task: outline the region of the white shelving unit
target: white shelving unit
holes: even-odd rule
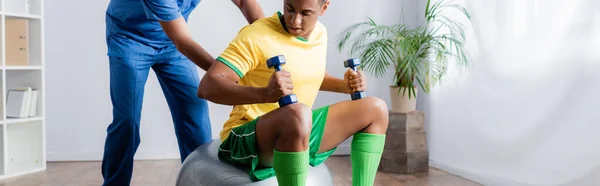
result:
[[[1,27],[0,32],[1,49],[0,57],[1,61],[0,70],[0,85],[2,90],[0,103],[0,179],[38,172],[46,169],[45,85],[44,38],[44,16],[43,7],[44,0],[0,0],[0,23]],[[7,99],[9,90],[22,87],[30,87],[39,91],[34,116],[18,118],[7,117]]]

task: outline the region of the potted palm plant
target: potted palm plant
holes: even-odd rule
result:
[[[448,61],[455,60],[458,65],[467,66],[470,60],[465,49],[465,41],[466,37],[464,25],[460,20],[452,19],[453,13],[447,14],[449,9],[455,10],[469,20],[470,16],[467,10],[464,6],[447,2],[443,0],[435,0],[433,4],[428,0],[425,12],[425,24],[415,28],[409,28],[403,24],[385,25],[377,24],[371,17],[366,21],[354,24],[344,29],[337,39],[337,47],[340,52],[348,46],[350,56],[358,56],[361,60],[362,64],[359,68],[379,78],[387,73],[389,67],[393,67],[393,83],[390,87],[390,93],[392,104],[392,112],[399,112],[403,113],[414,111],[416,107],[417,85],[421,87],[425,93],[429,92],[430,88],[439,83],[446,73]]]

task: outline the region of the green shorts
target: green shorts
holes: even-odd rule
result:
[[[243,167],[247,169],[251,179],[254,181],[260,181],[276,175],[272,167],[259,167],[258,164],[259,163],[258,150],[255,133],[256,123],[260,118],[260,116],[254,120],[235,128],[233,128],[227,139],[224,140],[219,149],[218,156],[221,159]],[[322,163],[334,152],[337,147],[322,153],[318,153],[325,127],[329,106],[326,106],[321,108],[317,109],[312,112],[312,128],[309,141],[309,164],[312,166],[316,166]]]

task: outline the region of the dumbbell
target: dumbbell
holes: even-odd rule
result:
[[[268,68],[274,68],[276,72],[281,70],[282,68],[280,67],[286,63],[285,57],[283,55],[279,55],[270,58],[267,60],[267,64]],[[290,94],[280,98],[278,101],[280,108],[289,104],[296,103],[298,100],[296,95],[294,94]]]
[[[344,61],[344,66],[348,68],[348,67],[354,69],[352,70],[357,71],[357,68],[355,68],[361,64],[360,59],[356,58],[351,58]],[[354,92],[351,94],[351,98],[352,100],[356,100],[364,98],[367,96],[366,92],[365,92],[357,91],[359,92]]]

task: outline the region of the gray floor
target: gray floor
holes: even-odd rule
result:
[[[102,176],[100,172],[101,162],[50,162],[46,171],[24,176],[12,178],[0,181],[0,186],[74,186],[101,185],[102,181]],[[478,186],[478,184],[451,174],[433,168],[427,173],[409,175],[378,173],[376,179],[376,186],[425,186],[429,185],[442,186]],[[155,186],[171,186],[175,184],[175,179],[180,166],[179,160],[159,160],[155,161],[135,161],[134,172],[132,179],[132,185]],[[337,186],[342,186],[351,185],[351,168],[350,161],[348,156],[333,156],[325,162],[336,175],[334,179]]]

